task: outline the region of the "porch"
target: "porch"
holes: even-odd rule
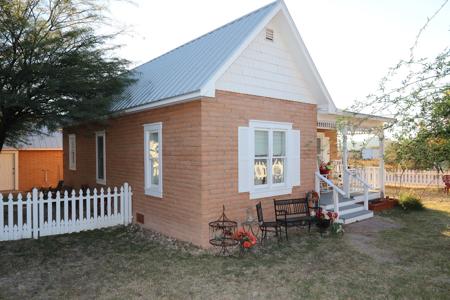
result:
[[[335,114],[319,114],[317,129],[318,166],[315,179],[316,185],[315,189],[320,195],[319,205],[326,210],[338,212],[340,222],[347,224],[373,217],[373,212],[368,209],[368,202],[384,197],[385,186],[384,153],[384,138],[383,125],[391,119],[387,118],[340,111]],[[369,172],[364,168],[356,168],[349,165],[348,136],[353,134],[374,135],[379,139],[379,164],[378,173]],[[332,171],[328,174],[322,174],[328,172],[321,172],[319,166],[323,167],[326,163]],[[340,143],[340,151],[337,149]]]

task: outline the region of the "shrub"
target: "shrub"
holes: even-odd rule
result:
[[[417,196],[410,193],[404,193],[400,195],[399,200],[399,205],[405,210],[423,210],[424,208],[421,199]]]

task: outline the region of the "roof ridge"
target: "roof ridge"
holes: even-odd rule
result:
[[[234,20],[204,34],[185,43],[154,58],[133,68],[132,70],[136,69],[150,63],[155,61],[177,50],[203,38],[221,29],[231,25],[245,18],[258,12],[271,6],[275,5],[280,2],[280,0],[276,0],[262,7],[244,15]]]

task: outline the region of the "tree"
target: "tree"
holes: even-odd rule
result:
[[[391,114],[395,120],[383,129],[390,129],[399,142],[392,144],[389,154],[394,161],[403,166],[425,169],[434,168],[439,171],[448,166],[450,159],[450,64],[450,49],[446,48],[433,58],[423,58],[417,59],[414,55],[414,50],[418,44],[420,36],[434,17],[441,11],[448,1],[446,0],[421,29],[411,50],[409,59],[400,61],[397,65],[390,69],[388,73],[380,82],[378,90],[353,106],[352,110],[360,112],[375,113],[382,111]]]
[[[126,68],[128,61],[111,56],[112,47],[107,47],[106,42],[116,35],[100,35],[95,33],[94,28],[104,20],[104,6],[98,5],[99,1],[83,0],[0,0],[0,152],[5,142],[14,145],[23,141],[27,134],[38,132],[46,127],[50,130],[54,130],[61,126],[83,121],[100,119],[107,114],[114,99],[131,81]]]

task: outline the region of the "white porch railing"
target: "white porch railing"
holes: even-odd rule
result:
[[[67,192],[52,194],[50,191],[47,195],[35,189],[24,197],[19,193],[15,199],[11,193],[5,198],[0,193],[0,241],[9,240],[15,240],[42,236],[55,235],[76,232],[130,223],[132,219],[132,196],[131,187],[126,183],[119,189],[93,189],[92,194],[89,189],[84,192],[80,190],[78,194],[73,190],[71,194]]]
[[[333,206],[334,212],[336,212],[339,216],[339,196],[338,194],[345,196],[345,192],[338,187],[331,181],[322,175],[318,172],[315,172],[315,190],[319,195],[321,191],[321,184],[322,182],[328,186],[332,190],[333,196]]]
[[[349,191],[348,197],[353,193],[357,193],[362,192],[364,196],[364,210],[368,210],[368,200],[369,191],[372,187],[369,183],[362,178],[361,177],[358,173],[357,170],[351,169],[353,170],[344,170],[348,175],[349,181],[348,183],[349,185],[347,189],[345,189]]]
[[[442,179],[443,173],[439,173],[436,171],[408,170],[403,171],[401,170],[397,170],[395,171],[385,171],[385,184],[389,186],[398,186],[416,188],[438,187],[441,188],[445,186]],[[356,169],[356,171],[360,177],[370,184],[373,188],[378,189],[380,188],[380,176],[379,167],[366,167],[364,168]],[[445,173],[449,175],[449,172]]]

